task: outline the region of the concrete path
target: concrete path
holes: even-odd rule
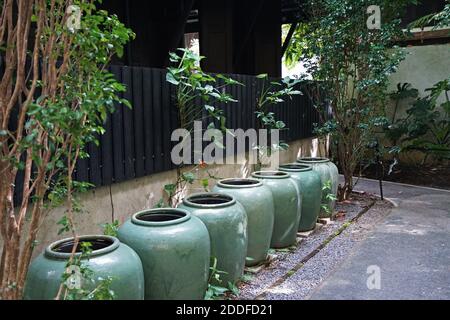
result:
[[[349,257],[310,295],[309,299],[450,299],[450,192],[441,190],[384,182],[384,195],[397,205],[383,222],[377,226],[374,230]],[[355,189],[379,194],[378,181],[364,179],[359,181]]]

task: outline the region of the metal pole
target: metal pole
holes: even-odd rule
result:
[[[379,145],[377,145],[377,154],[376,158],[377,162],[377,174],[379,182],[380,194],[381,200],[384,200],[383,187],[382,181],[383,179],[383,174],[382,174],[384,170],[382,166],[382,160],[380,159],[379,152]]]

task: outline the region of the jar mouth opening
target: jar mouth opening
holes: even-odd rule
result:
[[[81,256],[83,252],[83,245],[89,243],[90,245],[89,249],[92,250],[89,254],[89,257],[95,256],[111,252],[118,248],[120,243],[118,239],[114,237],[110,236],[100,235],[87,235],[78,237],[78,243],[75,249],[75,256]],[[49,245],[45,250],[45,255],[55,258],[62,259],[69,259],[72,254],[73,249],[75,244],[75,239],[72,237],[57,241]]]
[[[303,158],[299,158],[298,161],[303,162],[312,162],[310,163],[317,162],[326,162],[331,161],[328,158],[324,157],[301,157]]]
[[[82,249],[84,245],[90,244],[90,249],[94,251],[106,248],[112,245],[115,242],[111,239],[103,238],[96,238],[92,238],[80,239],[75,250],[75,253],[80,253],[84,251]],[[75,240],[73,238],[68,240],[58,243],[51,248],[52,251],[62,253],[71,253],[75,244]]]
[[[204,208],[216,208],[229,206],[235,204],[235,199],[231,195],[219,193],[198,193],[187,196],[183,201],[183,205],[184,204],[191,207]]]
[[[260,178],[273,178],[277,179],[282,178],[289,178],[290,176],[287,172],[277,171],[258,171],[252,173],[252,176]]]
[[[279,166],[279,169],[281,170],[285,170],[302,171],[307,171],[312,170],[312,167],[309,165],[297,163],[292,163],[288,164],[284,164]]]
[[[136,217],[137,220],[148,222],[165,222],[180,219],[186,216],[186,214],[182,213],[162,213],[153,212],[149,213],[143,213],[143,214]]]
[[[142,211],[134,214],[131,219],[132,222],[139,225],[150,226],[162,226],[176,224],[186,221],[190,219],[190,213],[185,210],[180,209],[176,208],[159,208],[155,209],[151,209]]]
[[[239,179],[235,178],[237,179],[232,178],[234,179],[228,179],[220,181],[220,183],[224,185],[235,186],[252,186],[256,185],[260,183],[259,181],[251,179],[244,179],[246,178]]]

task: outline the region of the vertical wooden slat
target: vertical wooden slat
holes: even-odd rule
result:
[[[238,103],[230,103],[226,104],[221,102],[220,106],[224,112],[226,119],[226,127],[228,128],[232,128],[232,113],[234,109],[238,107]],[[228,86],[227,85],[226,90],[227,93],[232,95],[232,88]],[[220,86],[224,85],[224,80],[219,79],[218,84]],[[232,96],[234,100],[236,97]],[[234,76],[231,77],[234,79]]]
[[[251,77],[247,76],[246,82],[248,101],[248,107],[247,111],[249,113],[246,115],[247,121],[246,128],[249,129],[253,127],[252,119],[253,119],[254,112],[254,108],[253,93],[254,89],[252,79]]]
[[[286,117],[286,125],[288,129],[286,132],[286,141],[291,141],[291,135],[292,131],[291,130],[293,122],[291,116],[291,107],[292,99],[288,98],[286,102],[286,109],[285,113]]]
[[[244,94],[245,87],[243,86],[237,86],[237,101],[238,99],[240,105],[239,112],[236,112],[237,117],[236,118],[236,124],[237,128],[243,128],[242,121],[243,123],[243,115],[245,111],[245,105],[246,103],[244,98]],[[243,82],[243,76],[241,75],[237,75],[238,81]]]
[[[79,158],[76,165],[75,177],[76,181],[85,182],[89,182],[89,167],[88,163],[89,163],[88,159],[86,158],[83,159]]]
[[[302,96],[297,100],[298,105],[295,107],[299,109],[298,116],[298,127],[299,127],[298,131],[298,135],[303,137],[304,133],[304,119],[307,106],[302,102],[305,101],[304,96]]]
[[[145,175],[145,143],[144,120],[143,93],[142,85],[143,83],[142,74],[142,68],[132,68],[132,83],[133,99],[134,133],[135,164],[135,177],[140,177]]]
[[[100,140],[101,154],[101,172],[102,178],[101,185],[110,185],[113,181],[114,172],[113,161],[113,145],[112,147],[113,140],[113,136],[111,124],[111,119],[112,115],[109,115],[104,125],[105,133],[101,136]]]
[[[123,108],[121,104],[116,104],[115,107],[116,109],[112,116],[111,127],[112,127],[113,143],[113,155],[114,171],[113,182],[119,182],[125,180],[124,158],[124,154],[123,115]],[[117,66],[112,66],[111,69],[112,72],[115,76],[118,81],[122,82],[122,76],[121,67]]]
[[[243,85],[245,86],[240,86],[241,95],[241,99],[238,104],[241,104],[240,111],[241,109],[240,116],[240,127],[244,130],[248,129],[247,128],[247,124],[249,111],[247,110],[249,109],[248,96],[247,79],[245,75],[241,75],[240,77],[240,81],[245,84]]]
[[[236,129],[238,129],[238,122],[237,117],[238,119],[238,114],[241,112],[239,103],[238,103],[234,109],[233,107],[235,106],[230,106],[233,108],[231,112],[231,128]],[[232,96],[235,97],[236,100],[240,101],[240,99],[238,89],[239,86],[232,86],[231,91]],[[232,75],[238,80],[239,82],[239,78],[237,75]]]
[[[170,126],[171,130],[170,133],[179,128],[179,120],[178,109],[175,103],[175,101],[176,87],[172,85],[169,84],[170,100],[169,109],[170,107]],[[172,160],[170,163],[171,165],[171,169],[176,168],[176,165],[172,163]],[[173,146],[178,142],[171,142],[171,148],[173,148]]]
[[[133,113],[136,111],[125,106],[122,106],[123,110],[124,134],[124,150],[125,172],[125,176],[127,180],[135,178],[135,160],[134,135],[134,128]],[[122,68],[122,82],[126,85],[127,89],[124,94],[124,98],[128,100],[133,106],[133,83],[132,79],[131,68],[126,66]]]
[[[162,130],[162,111],[161,86],[161,70],[152,69],[152,82],[153,104],[153,121],[154,129],[153,133],[154,143],[154,156],[155,172],[159,172],[163,171],[163,144],[162,137],[163,139]]]
[[[90,156],[89,159],[89,182],[96,186],[98,186],[102,185],[101,158],[101,152],[100,147],[94,144],[95,143],[90,143],[88,146],[88,152]]]
[[[163,128],[162,132],[163,142],[163,156],[162,154],[163,168],[164,170],[168,170],[172,168],[171,153],[171,122],[170,118],[171,114],[170,101],[170,89],[169,84],[166,80],[166,72],[164,71],[160,73],[161,78],[162,106],[162,122]]]
[[[144,130],[144,139],[145,143],[144,147],[145,161],[145,174],[149,175],[154,172],[154,162],[155,158],[154,153],[154,131],[153,114],[154,116],[153,107],[153,97],[152,92],[153,84],[152,73],[151,69],[145,68],[142,75],[143,77],[143,108]]]

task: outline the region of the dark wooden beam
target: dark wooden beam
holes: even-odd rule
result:
[[[126,44],[126,51],[125,64],[129,66],[132,64],[132,55],[131,46],[130,44]],[[130,24],[130,13],[129,0],[125,0],[125,8],[126,24],[129,28]]]
[[[233,64],[235,67],[237,63],[251,36],[260,13],[262,9],[265,2],[265,0],[260,0],[257,7],[253,12],[253,16],[251,18],[251,22],[248,28],[243,41],[240,45],[234,57],[233,58]]]
[[[298,24],[298,22],[294,22],[296,23],[292,23],[289,30],[285,40],[282,46],[281,53],[281,57],[283,57],[289,45],[296,28],[297,28]]]
[[[187,20],[195,2],[195,0],[185,0],[184,3],[184,10],[181,15],[179,20],[177,22],[176,31],[173,36],[169,44],[169,50],[173,50],[177,48],[180,44],[183,38],[186,24]]]

